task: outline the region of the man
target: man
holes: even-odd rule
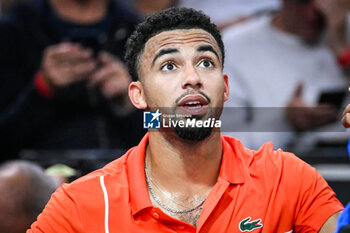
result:
[[[336,121],[339,112],[335,106],[320,102],[320,97],[324,92],[344,91],[348,82],[343,72],[349,65],[347,57],[349,51],[346,38],[346,22],[349,5],[348,1],[336,0],[282,0],[281,10],[274,16],[256,20],[236,28],[228,29],[224,34],[224,42],[228,51],[226,67],[226,71],[231,77],[231,90],[232,96],[225,107],[232,107],[232,109],[226,108],[223,114],[224,131],[240,138],[247,146],[257,149],[266,141],[273,141],[276,148],[287,148],[297,151],[307,151],[311,149],[319,142],[331,143],[346,136],[339,124],[329,124]],[[336,104],[342,105],[339,97]],[[321,132],[309,133],[314,130]],[[239,119],[237,112],[241,115]]]
[[[141,115],[135,112],[127,96],[128,86],[131,79],[122,61],[126,39],[140,20],[117,0],[103,0],[99,1],[89,0],[39,0],[18,7],[10,14],[0,20],[0,33],[3,35],[0,40],[0,75],[1,79],[0,92],[0,134],[2,151],[1,160],[5,160],[7,156],[15,157],[23,149],[39,149],[43,150],[62,149],[91,149],[128,148],[136,144],[144,133],[141,129],[133,124]]]
[[[51,195],[57,188],[55,180],[45,174],[45,173],[41,167],[33,163],[26,161],[10,161],[0,165],[0,232],[15,233],[23,233],[35,220],[38,214],[43,210]]]
[[[280,151],[273,152],[269,143],[259,152],[248,150],[236,139],[221,136],[218,129],[207,127],[199,127],[200,122],[219,119],[224,102],[229,98],[228,76],[223,74],[224,48],[219,31],[208,17],[197,11],[185,8],[171,8],[148,17],[145,22],[139,25],[127,43],[126,59],[130,73],[137,81],[129,84],[129,95],[132,102],[138,109],[155,110],[154,117],[159,117],[159,109],[164,108],[166,112],[162,117],[173,115],[172,120],[177,122],[176,126],[151,130],[142,140],[138,146],[131,149],[121,158],[101,169],[69,185],[63,185],[54,195],[43,212],[27,233],[46,232],[223,232],[331,232],[335,227],[335,221],[339,211],[343,208],[328,185],[316,171],[291,154]],[[184,127],[179,123],[183,121],[195,121],[195,126]]]
[[[188,7],[193,8],[197,10],[201,10],[211,18],[211,19],[221,30],[231,26],[236,25],[252,18],[255,16],[261,15],[265,13],[269,13],[278,10],[280,6],[280,0],[252,0],[248,1],[244,0],[220,0],[216,1],[206,0],[179,0],[179,6],[184,7]]]

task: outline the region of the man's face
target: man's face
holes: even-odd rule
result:
[[[325,26],[324,18],[322,14],[316,6],[315,0],[284,0],[284,5],[283,10],[285,21],[287,25],[291,31],[299,36],[306,42],[312,44],[317,42]]]
[[[145,100],[149,108],[153,110],[160,108],[166,108],[168,114],[173,114],[190,115],[194,118],[204,120],[210,118],[219,118],[224,101],[228,99],[228,88],[227,77],[222,74],[222,54],[214,38],[206,31],[199,29],[189,29],[187,30],[174,30],[162,32],[151,38],[147,42],[143,53],[140,59],[139,76],[143,87]]]

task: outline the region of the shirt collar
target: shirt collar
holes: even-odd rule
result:
[[[144,162],[146,147],[148,143],[148,139],[149,137],[148,132],[140,142],[139,145],[132,150],[129,155],[126,162],[127,164],[127,171],[128,175],[129,191],[131,204],[132,214],[134,215],[143,209],[148,207],[152,207],[152,204],[149,195],[147,187],[144,169]]]
[[[135,215],[140,211],[144,209],[149,207],[153,207],[150,199],[147,187],[144,169],[144,162],[146,147],[148,143],[149,134],[148,136],[148,132],[143,138],[137,147],[133,148],[127,158],[127,168],[129,187],[129,191],[131,204],[132,214]],[[232,184],[239,184],[244,183],[243,164],[240,156],[247,151],[239,140],[229,137],[221,136],[221,139],[223,147],[223,153],[219,177],[227,181]]]
[[[244,174],[243,167],[244,165],[242,161],[243,154],[247,152],[246,148],[243,145],[239,140],[229,137],[225,136],[221,136],[223,152],[219,177],[227,181],[232,184],[239,184],[244,183]]]

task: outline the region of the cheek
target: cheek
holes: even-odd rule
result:
[[[225,94],[224,96],[225,91],[225,87],[223,84],[219,86],[216,92],[217,94],[219,103],[224,102]]]
[[[159,79],[154,79],[150,77],[149,76],[149,80],[144,84],[144,91],[145,97],[147,104],[151,107],[170,107],[173,102],[172,98],[171,98],[173,94],[173,91],[167,83],[162,83],[157,80]]]
[[[214,78],[211,79],[211,82],[208,82],[212,98],[214,98],[219,102],[223,102],[224,99],[225,85],[224,79],[221,74],[221,76]]]
[[[221,89],[224,90],[225,83],[224,76],[221,70],[215,69],[217,70],[208,71],[204,71],[203,70],[202,75],[204,86],[206,83],[209,87],[209,88],[217,90]]]

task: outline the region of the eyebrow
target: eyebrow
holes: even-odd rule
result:
[[[220,60],[218,53],[217,53],[211,45],[201,45],[203,46],[199,46],[197,49],[198,52],[204,52],[209,51],[215,54],[216,57]]]
[[[178,53],[179,51],[178,49],[174,48],[169,48],[167,49],[163,49],[158,52],[153,59],[152,63],[152,67],[153,66],[156,60],[160,57],[166,54],[174,53]]]

